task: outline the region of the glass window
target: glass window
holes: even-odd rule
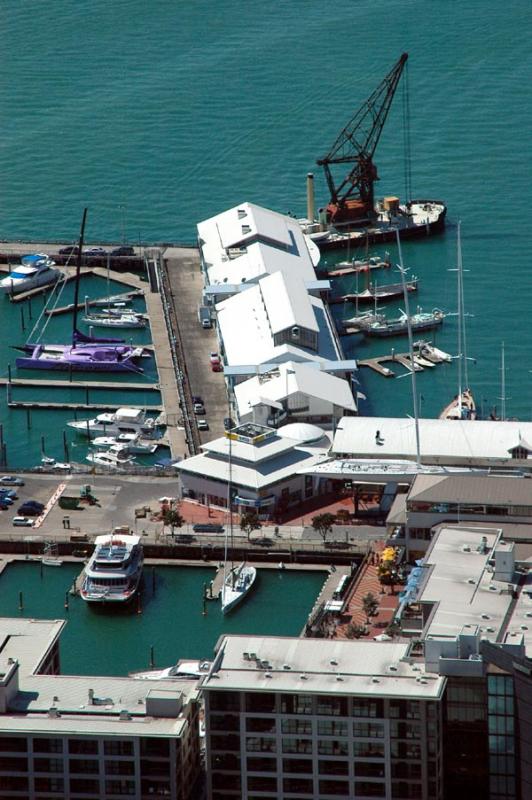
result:
[[[240,719],[238,715],[234,714],[228,714],[212,713],[210,716],[210,729],[213,731],[239,731],[240,727]]]
[[[0,751],[9,752],[26,752],[28,748],[27,745],[27,741],[25,738],[14,736],[0,736]]]
[[[324,760],[320,759],[318,763],[319,774],[336,775],[340,776],[349,774],[349,765],[348,761],[338,760]]]
[[[105,790],[107,794],[115,794],[128,796],[136,794],[135,782],[130,780],[113,779],[115,780],[105,780]]]
[[[385,777],[385,764],[381,762],[370,762],[356,761],[355,773],[356,777]]]
[[[115,760],[105,760],[105,773],[109,775],[133,775],[135,772],[135,765],[133,761]]]
[[[312,754],[312,740],[308,739],[294,738],[283,738],[282,743],[282,749],[284,753],[299,753]]]
[[[312,721],[307,719],[286,719],[281,721],[281,728],[283,733],[294,734],[312,734]]]
[[[276,752],[276,739],[263,737],[246,737],[246,749],[251,752]],[[238,740],[238,745],[230,749],[240,750],[239,746],[240,740]]]
[[[3,757],[0,757],[0,772],[28,772],[28,762],[26,758],[19,758],[12,756],[7,756]],[[52,770],[49,768],[50,764],[48,759],[36,759],[34,763],[34,770],[47,772],[54,771],[62,771],[62,762],[58,762],[61,764],[61,770]],[[39,765],[40,760],[43,764]],[[1,785],[1,776],[0,778],[0,787]]]
[[[369,757],[384,758],[384,743],[376,741],[367,742],[355,741],[353,744],[353,750],[355,757],[360,757],[364,758]]]
[[[316,713],[319,714],[331,716],[345,716],[347,713],[347,698],[332,696],[318,696],[316,700]]]
[[[311,695],[306,695],[299,694],[295,695],[281,695],[281,710],[283,713],[298,714],[304,715],[305,714],[313,714],[313,699]]]
[[[303,773],[305,774],[312,773],[313,769],[313,763],[311,759],[288,759],[284,758],[283,761],[283,771],[290,773]]]
[[[384,738],[384,725],[380,723],[360,722],[355,722],[353,725],[353,736],[357,738]]]
[[[134,750],[133,747],[133,742],[129,740],[104,740],[104,753],[106,756],[119,755],[117,756],[124,755],[122,756],[133,755]]]
[[[259,717],[246,718],[246,730],[249,732],[260,732],[275,733],[276,723],[275,719],[268,717],[263,718]]]
[[[363,797],[386,797],[386,788],[385,783],[379,782],[355,781],[355,793]]]
[[[277,772],[277,762],[276,758],[258,757],[247,757],[247,768],[248,772]]]
[[[313,793],[313,780],[305,778],[283,778],[283,792],[294,792]]]
[[[272,693],[248,693],[245,697],[245,707],[247,712],[275,713],[276,707],[276,696]]]
[[[238,693],[230,692],[212,691],[208,692],[209,702],[209,707],[211,711],[240,711],[240,696]]]
[[[140,753],[142,756],[169,757],[170,743],[168,739],[156,738],[140,738]]]
[[[271,791],[275,792],[277,789],[277,778],[275,777],[249,776],[247,780],[247,786],[248,790],[263,791]]]
[[[64,792],[64,779],[56,777],[35,777],[34,784],[35,791],[40,792]]]
[[[352,712],[353,716],[360,717],[365,717],[372,718],[376,717],[383,718],[383,700],[369,700],[358,698],[353,698]]]
[[[322,740],[318,742],[318,754],[341,756],[348,755],[348,744],[346,740],[334,740]]]
[[[97,796],[99,793],[99,782],[97,779],[77,778],[75,779],[70,779],[70,791],[73,793],[84,793],[88,794],[91,793]]]
[[[334,720],[318,720],[318,735],[325,735],[348,736],[348,726],[347,722]]]
[[[72,774],[97,774],[99,771],[99,763],[97,759],[70,759],[69,764],[69,769]]]
[[[349,784],[347,781],[337,780],[327,780],[319,780],[319,790],[325,794],[331,794],[343,797],[348,800],[351,796],[349,789]]]

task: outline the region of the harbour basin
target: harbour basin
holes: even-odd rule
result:
[[[60,567],[47,567],[34,560],[10,563],[0,576],[0,616],[67,620],[60,642],[61,674],[120,676],[149,667],[152,647],[155,667],[166,667],[183,658],[208,659],[212,657],[216,641],[221,634],[240,634],[297,636],[301,632],[327,576],[326,571],[294,571],[259,568],[255,589],[239,607],[224,617],[218,601],[206,601],[204,614],[203,590],[215,576],[215,565],[203,567],[144,565],[144,586],[138,604],[135,598],[129,606],[118,610],[107,607],[90,607],[78,596],[70,595],[69,591],[81,571],[82,564],[65,563]],[[20,611],[20,591],[24,607]],[[68,610],[64,606],[68,597]]]

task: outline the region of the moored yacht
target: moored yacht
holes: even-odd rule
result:
[[[0,280],[0,294],[18,294],[43,286],[55,284],[64,274],[57,268],[55,263],[48,255],[40,253],[22,256],[20,265],[14,266],[8,276]]]
[[[257,573],[256,568],[244,562],[231,568],[224,576],[221,592],[221,603],[222,613],[226,614],[234,607],[241,602],[251,589],[256,579]]]
[[[114,437],[123,434],[143,435],[149,437],[153,436],[157,428],[156,419],[147,416],[146,412],[141,409],[122,407],[113,412],[102,413],[91,419],[83,420],[73,420],[66,423],[69,427],[90,438],[101,435]]]
[[[123,433],[116,436],[98,436],[93,439],[92,443],[94,447],[102,449],[107,449],[113,452],[120,451],[133,454],[153,454],[159,446],[151,441],[145,441],[140,438],[140,434],[128,433]]]
[[[114,532],[96,538],[94,551],[84,570],[83,580],[80,592],[82,599],[89,603],[125,603],[132,599],[139,587],[142,575],[143,561],[143,550],[140,536]]]

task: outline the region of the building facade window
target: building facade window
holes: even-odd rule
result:
[[[488,738],[489,760],[489,800],[516,800],[516,772],[517,768],[516,755],[514,697],[513,676],[501,674],[502,675],[488,675],[487,683],[488,693]]]

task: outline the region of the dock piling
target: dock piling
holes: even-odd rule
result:
[[[25,331],[25,327],[24,310],[23,306],[21,306],[20,309],[21,323],[21,327],[22,331]]]
[[[150,647],[150,656],[149,665],[150,669],[153,669],[155,665],[154,654],[154,647],[152,644]]]
[[[19,595],[19,607],[18,605],[19,611],[23,611],[24,607],[23,598],[23,594],[20,590]]]

